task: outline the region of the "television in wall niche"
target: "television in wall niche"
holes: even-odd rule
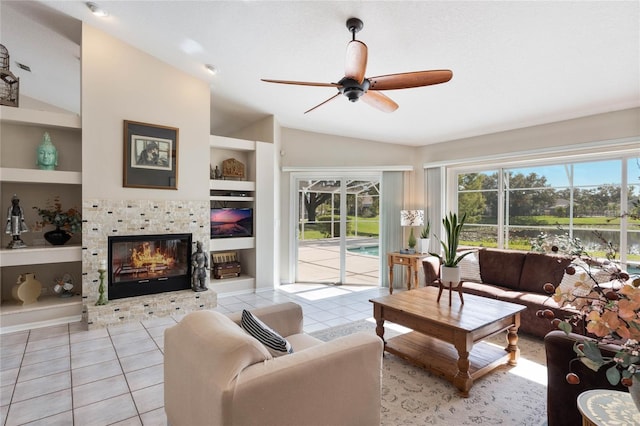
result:
[[[212,208],[210,214],[210,220],[211,238],[222,238],[249,237],[253,236],[253,208]]]

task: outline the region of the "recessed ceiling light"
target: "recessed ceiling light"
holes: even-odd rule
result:
[[[218,71],[215,66],[208,64],[206,64],[205,67],[211,75],[216,75]]]
[[[105,17],[109,15],[107,11],[102,8],[95,3],[91,2],[87,2],[86,4],[87,6],[95,16],[101,17]]]

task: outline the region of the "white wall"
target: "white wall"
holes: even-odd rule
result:
[[[182,72],[100,31],[85,24],[83,28],[82,55],[82,89],[83,169],[83,198],[173,200],[198,200],[208,199],[209,160],[209,119],[210,95],[207,83]],[[179,128],[178,159],[178,190],[123,188],[123,120],[129,120]]]
[[[425,163],[466,159],[521,152],[530,150],[545,149],[551,150],[569,146],[573,146],[577,150],[585,148],[585,144],[624,138],[640,137],[640,108],[619,111],[590,116],[548,124],[524,128],[470,138],[457,140],[426,146],[419,148],[417,154]]]

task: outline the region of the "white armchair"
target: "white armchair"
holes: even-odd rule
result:
[[[288,340],[293,347],[294,353],[274,358],[260,342],[243,331],[239,325],[240,313],[228,316],[212,311],[200,311],[188,314],[181,322],[165,331],[164,381],[165,409],[169,423],[173,426],[220,425],[297,425],[377,425],[380,421],[381,368],[383,344],[380,338],[372,334],[358,333],[336,339],[326,343],[302,333],[302,308],[293,302],[251,310],[257,317]]]

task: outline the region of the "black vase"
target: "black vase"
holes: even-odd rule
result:
[[[60,227],[55,228],[57,229],[44,233],[44,237],[46,241],[53,245],[63,245],[71,238],[71,234],[64,230],[60,229]]]

